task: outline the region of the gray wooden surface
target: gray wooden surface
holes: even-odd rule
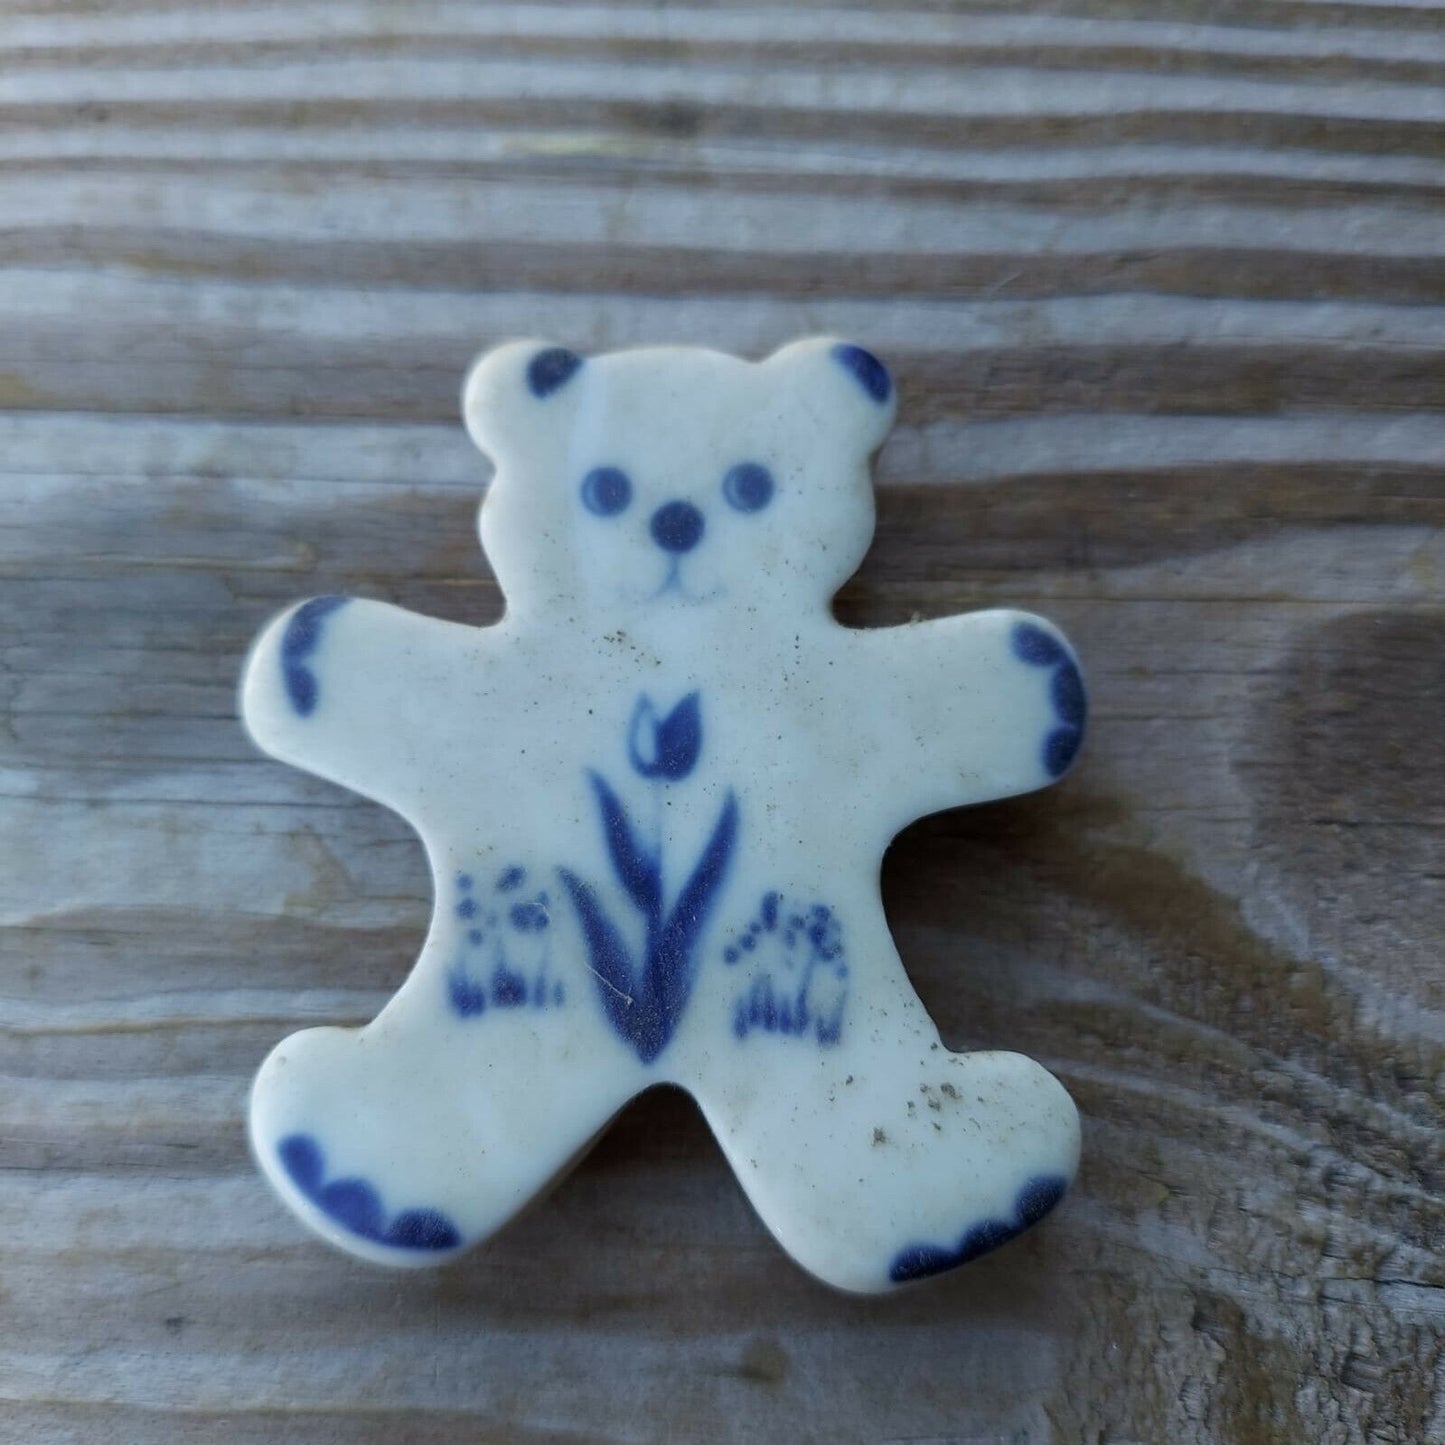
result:
[[[0,1439],[16,1442],[502,1441],[1415,1442],[1445,1438],[1442,1085],[1445,1075],[1445,647],[1445,28],[1440,7],[1407,0],[1046,0],[1036,8],[704,5],[95,2],[0,9],[0,525],[4,551],[0,1029]],[[366,1019],[404,976],[430,908],[420,849],[394,816],[253,754],[234,717],[234,679],[249,636],[279,604],[314,591],[351,591],[480,622],[500,607],[472,528],[484,472],[454,414],[466,358],[502,336],[540,333],[585,350],[644,340],[694,340],[754,354],[815,329],[847,333],[890,360],[904,408],[880,465],[880,537],[838,610],[858,624],[1006,602],[1049,612],[1080,644],[1097,705],[1083,766],[1052,794],[918,823],[889,854],[884,892],[906,961],[950,1043],[1019,1047],[1060,1073],[1086,1114],[1086,1159],[1078,1191],[1042,1230],[941,1284],[883,1302],[837,1298],[787,1265],[755,1222],[686,1098],[646,1097],[550,1201],[460,1265],[392,1275],[344,1259],[303,1235],[251,1171],[240,1126],[248,1077],[270,1044],[303,1021]]]

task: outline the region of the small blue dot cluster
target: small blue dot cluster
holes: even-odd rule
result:
[[[733,1031],[739,1039],[754,1031],[800,1036],[811,1032],[821,1046],[836,1043],[841,1035],[848,971],[844,955],[841,927],[832,909],[820,902],[801,909],[789,908],[782,894],[773,889],[763,895],[757,914],[723,949],[723,962],[732,967],[746,960],[763,962],[733,1006]]]
[[[465,931],[463,952],[447,975],[448,996],[454,1011],[463,1018],[473,1018],[492,1008],[545,1007],[561,1005],[566,998],[563,983],[547,978],[545,952],[538,967],[528,972],[512,956],[512,948],[528,938],[541,947],[551,926],[550,901],[545,889],[527,897],[520,894],[527,881],[526,869],[512,864],[497,875],[490,900],[477,897],[475,876],[463,871],[455,876],[457,899],[453,908],[458,918],[473,925]]]

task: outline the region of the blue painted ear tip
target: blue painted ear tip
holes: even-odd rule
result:
[[[886,367],[874,354],[855,344],[844,342],[834,346],[831,354],[836,361],[850,372],[874,402],[884,404],[892,394],[892,381]]]
[[[544,399],[563,387],[583,364],[583,358],[567,348],[554,347],[542,350],[532,357],[527,368],[527,384],[533,395],[540,399]]]

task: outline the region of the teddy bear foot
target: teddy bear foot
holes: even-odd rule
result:
[[[813,1093],[789,1087],[789,1057],[776,1048],[754,1050],[747,1069],[728,1091],[704,1097],[704,1111],[760,1215],[783,1247],[819,1280],[849,1292],[878,1293],[957,1268],[1010,1241],[1047,1215],[1062,1199],[1077,1169],[1080,1139],[1077,1110],[1062,1085],[1039,1064],[1021,1055],[1001,1052],[952,1054],[902,1028],[891,1041],[877,1029],[850,1056],[846,1039],[812,1064]],[[790,1100],[787,1111],[767,1107],[779,1097]]]
[[[890,1265],[889,1278],[893,1283],[902,1284],[944,1273],[976,1259],[1007,1243],[1044,1218],[1062,1199],[1068,1188],[1069,1180],[1060,1174],[1042,1174],[1032,1178],[1018,1191],[1009,1218],[987,1218],[969,1227],[955,1244],[917,1244],[906,1247],[898,1253]]]
[[[254,1156],[282,1199],[310,1228],[341,1249],[375,1262],[404,1266],[434,1265],[491,1236],[548,1187],[585,1149],[635,1089],[635,1069],[607,1077],[565,1071],[558,1063],[571,1035],[559,1027],[528,1032],[526,1065],[504,1048],[485,1053],[468,1027],[431,1032],[423,1046],[405,1019],[389,1018],[365,1030],[312,1029],[293,1035],[275,1049],[260,1070],[251,1096],[250,1135]]]
[[[277,1146],[277,1157],[289,1180],[301,1195],[332,1224],[360,1240],[385,1249],[436,1253],[460,1250],[464,1242],[459,1229],[446,1213],[436,1208],[411,1206],[389,1216],[378,1189],[363,1177],[328,1178],[324,1150],[313,1135],[299,1132],[285,1136]]]

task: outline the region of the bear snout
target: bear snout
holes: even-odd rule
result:
[[[682,500],[672,500],[659,507],[650,520],[650,531],[653,539],[660,548],[675,554],[683,554],[693,549],[701,539],[705,526],[705,519],[701,510],[692,503]]]

